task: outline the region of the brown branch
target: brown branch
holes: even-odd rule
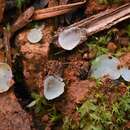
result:
[[[80,7],[86,3],[86,1],[82,1],[84,2],[78,2],[73,4],[61,5],[57,6],[44,9],[37,10],[34,12],[33,19],[35,20],[39,20],[48,18],[61,15],[64,14],[65,14],[74,10]]]
[[[70,28],[75,27],[82,28],[86,28],[87,34],[87,36],[89,36],[93,34],[103,30],[106,29],[107,29],[120,22],[129,18],[130,18],[130,3],[129,3],[127,4],[126,4],[115,9],[109,9],[96,15],[89,17],[91,18],[87,18],[83,20],[81,20],[81,21],[71,25],[72,26],[67,27]]]
[[[64,9],[66,10],[61,10],[54,12],[50,14],[51,13],[39,14],[34,16],[33,19],[35,20],[39,20],[53,17],[60,15],[61,15],[65,14],[74,10],[74,9],[69,10],[71,9]]]
[[[34,12],[34,7],[31,7],[29,8],[19,16],[15,22],[11,27],[11,32],[14,33],[28,24],[31,20],[31,18]]]
[[[7,58],[7,62],[12,68],[12,61],[11,58],[12,60],[11,55],[11,50],[10,43],[11,33],[6,30],[4,30],[3,44],[5,45],[6,56]]]
[[[120,22],[125,20],[129,18],[130,18],[130,3],[123,5],[115,9],[109,9],[96,15],[92,16],[89,18],[84,19],[78,22],[71,25],[64,29],[59,32],[58,31],[58,35],[64,30],[70,29],[73,28],[77,28],[81,30],[85,30],[85,38],[81,40],[79,44],[82,43],[87,40],[88,36],[90,36],[94,34],[103,30],[108,29],[113,26]],[[59,37],[57,36],[56,36],[57,38]]]
[[[0,0],[0,23],[2,21],[3,17],[3,15],[5,7],[5,0]]]
[[[34,10],[33,6],[32,8],[31,6],[30,8],[26,10],[23,14],[19,16],[15,23],[11,26],[11,28],[10,32],[6,30],[4,30],[4,33],[3,42],[5,46],[7,61],[7,62],[11,67],[12,65],[11,50],[10,44],[10,40],[14,33],[25,26],[27,24],[30,22],[30,18],[32,17]]]

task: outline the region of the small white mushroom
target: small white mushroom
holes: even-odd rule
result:
[[[119,69],[118,70],[119,60],[117,58],[113,57],[111,57],[110,59],[108,55],[102,55],[98,57],[97,57],[93,64],[92,63],[91,72],[91,76],[96,78],[100,78],[104,76],[108,76],[107,75],[112,79],[118,79],[120,77],[121,73]]]
[[[12,71],[9,65],[5,63],[0,63],[0,93],[6,92],[12,85],[12,80],[13,74],[12,76]]]
[[[121,75],[125,81],[126,81],[130,82],[130,69],[127,67],[123,67],[121,70]]]
[[[71,50],[75,48],[80,42],[82,39],[82,28],[81,30],[78,28],[69,28],[71,29],[67,29],[60,33],[58,38],[58,42],[61,48],[65,49],[66,50]]]
[[[62,78],[57,76],[48,76],[44,81],[44,95],[47,100],[51,100],[56,98],[60,96],[60,95],[64,93],[64,89],[65,83],[64,83]]]
[[[38,29],[37,28],[30,30],[31,31],[27,34],[27,38],[29,42],[33,43],[37,43],[37,42],[41,41],[41,40],[43,36],[41,29]]]

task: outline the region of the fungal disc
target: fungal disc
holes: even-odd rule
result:
[[[2,93],[6,91],[10,88],[12,84],[11,83],[12,79],[13,75],[12,77],[12,71],[9,65],[5,63],[0,63],[0,93]]]
[[[58,97],[62,94],[63,94],[64,90],[65,82],[64,84],[63,79],[62,81],[60,76],[60,78],[57,76],[48,76],[44,81],[44,95],[46,99],[50,100],[54,99]]]
[[[38,42],[42,39],[43,35],[41,30],[39,29],[33,29],[28,33],[27,38],[29,41],[29,42],[33,43],[37,43]]]
[[[118,79],[120,77],[121,73],[119,69],[118,70],[119,60],[117,58],[113,57],[111,57],[110,59],[108,55],[102,55],[98,57],[97,57],[95,61],[93,63],[91,69],[91,76],[96,78],[100,78],[107,75],[112,79]]]
[[[67,50],[71,50],[77,46],[80,42],[81,38],[81,33],[79,29],[77,28],[73,28],[65,30],[59,34],[58,40],[59,44],[63,49]]]

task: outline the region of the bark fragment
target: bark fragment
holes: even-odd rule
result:
[[[67,30],[69,34],[71,29],[72,29],[72,33],[73,33],[75,28],[75,31],[79,31],[79,35],[81,35],[81,37],[75,44],[75,48],[77,45],[78,44],[82,43],[87,40],[88,36],[90,36],[98,32],[109,28],[117,24],[118,23],[127,19],[130,18],[130,3],[128,3],[126,4],[121,6],[115,9],[109,9],[96,15],[90,17],[82,20],[78,22],[71,25],[64,30],[64,32],[62,29],[61,33],[59,33],[57,41],[57,45],[60,46],[62,46],[59,44],[63,44],[65,43],[61,43],[59,42],[63,40],[58,40],[61,39],[60,36],[61,34],[65,33],[66,36],[67,34]]]
[[[0,23],[2,21],[3,17],[3,15],[5,7],[5,0],[0,0]]]
[[[37,10],[34,12],[33,19],[35,20],[39,20],[48,18],[60,15],[65,14],[74,10],[80,7],[85,4],[86,1],[82,1],[84,2],[78,2],[73,4],[63,5],[56,6],[44,9]]]
[[[3,44],[5,45],[6,54],[7,60],[7,62],[11,67],[12,65],[11,53],[11,49],[10,45],[11,47],[10,42],[11,38],[15,32],[22,28],[23,27],[30,22],[30,19],[33,14],[34,10],[34,9],[35,8],[31,7],[30,8],[26,10],[23,14],[19,16],[15,23],[12,25],[10,30],[8,31],[9,30],[4,30]]]
[[[6,57],[7,59],[6,60],[9,65],[12,66],[11,50],[10,43],[11,33],[9,31],[5,30],[4,31],[3,43],[5,47]]]
[[[29,7],[31,8],[28,8],[25,12],[20,15],[12,26],[11,29],[12,34],[13,33],[24,27],[26,25],[31,21],[31,18],[34,12],[34,7]]]

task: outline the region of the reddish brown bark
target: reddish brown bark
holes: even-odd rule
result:
[[[78,2],[73,4],[61,5],[48,8],[44,9],[36,10],[34,13],[33,19],[35,20],[39,20],[48,18],[61,15],[65,14],[69,12],[71,12],[76,9],[80,7],[85,4],[85,1],[81,2]]]
[[[3,17],[3,15],[5,7],[5,0],[0,0],[0,23],[2,21]]]

